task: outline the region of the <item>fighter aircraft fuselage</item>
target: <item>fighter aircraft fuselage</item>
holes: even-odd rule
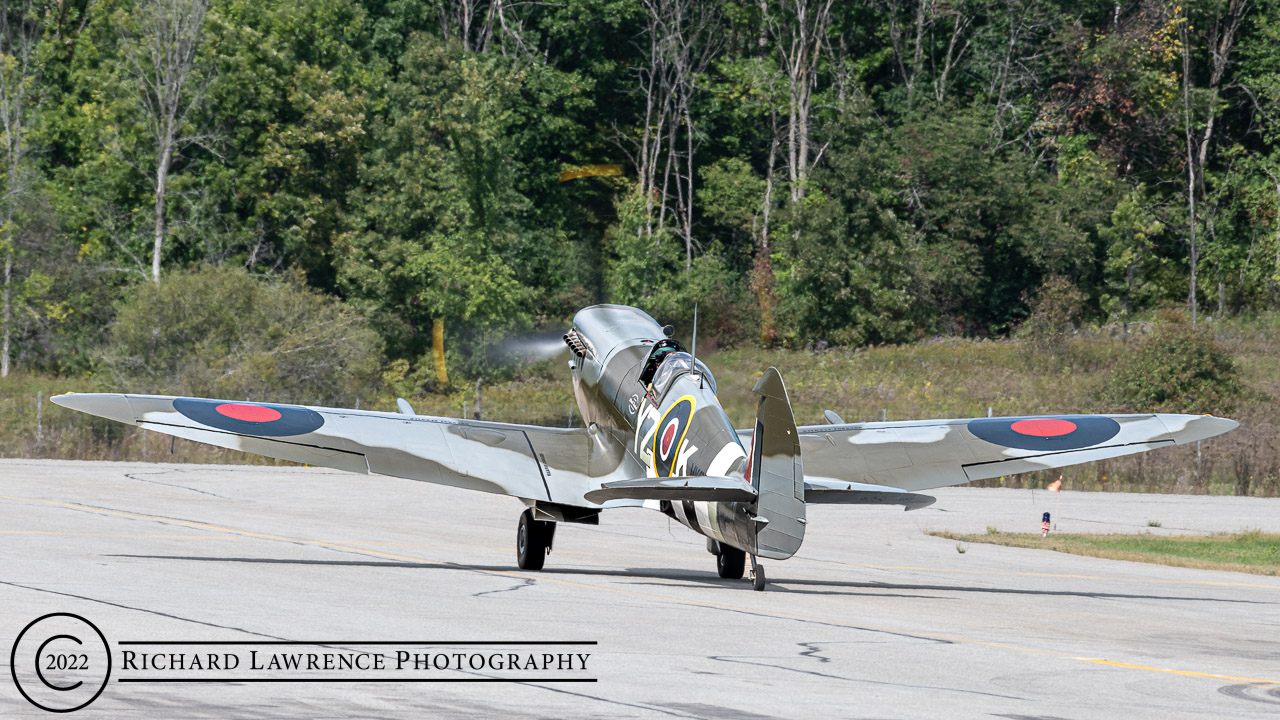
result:
[[[710,476],[748,478],[748,453],[716,397],[716,382],[707,368],[664,332],[664,328],[643,311],[623,306],[602,305],[579,311],[565,340],[573,352],[571,365],[575,395],[586,423],[625,446],[632,460],[645,470],[649,478]],[[760,517],[753,502],[658,501],[659,510],[700,534],[743,551],[775,558],[789,557],[797,548],[765,549],[756,542]]]

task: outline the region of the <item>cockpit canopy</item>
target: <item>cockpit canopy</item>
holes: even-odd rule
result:
[[[677,352],[685,352],[684,346],[675,340],[668,338],[656,343],[650,352],[639,377],[640,383],[647,387],[653,380],[658,367],[668,355]]]
[[[716,382],[710,371],[702,361],[694,359],[689,353],[681,351],[668,353],[661,361],[653,378],[652,387],[653,397],[658,398],[663,396],[674,378],[686,372],[693,371],[701,374],[714,395],[716,391]]]

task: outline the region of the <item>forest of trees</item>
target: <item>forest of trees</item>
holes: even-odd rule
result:
[[[4,261],[2,375],[17,370],[79,375],[112,360],[101,351],[132,301],[175,278],[207,284],[234,272],[298,288],[291,293],[242,291],[244,302],[323,303],[325,324],[358,314],[372,331],[352,334],[402,370],[431,368],[433,333],[443,330],[453,369],[477,367],[485,347],[508,333],[565,322],[579,306],[604,301],[640,305],[665,322],[688,323],[697,301],[705,335],[721,343],[799,347],[904,342],[937,335],[1001,336],[1018,330],[1043,287],[1075,299],[1083,318],[1122,322],[1159,306],[1184,305],[1192,318],[1280,308],[1280,3],[1270,0],[1067,2],[1060,0],[358,0],[0,0],[0,251]],[[208,291],[227,322],[263,314],[232,309],[231,279]],[[161,326],[200,312],[200,299],[176,289],[162,297],[187,298]],[[187,271],[219,266],[217,276]]]

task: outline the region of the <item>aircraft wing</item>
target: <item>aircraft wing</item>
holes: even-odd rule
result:
[[[62,406],[185,439],[285,460],[359,473],[387,475],[565,505],[596,507],[583,497],[606,482],[644,475],[642,470],[630,466],[623,445],[586,429],[564,429],[384,412],[162,396],[72,393],[51,398]],[[635,505],[643,501],[613,500],[606,506]]]
[[[1208,439],[1237,427],[1237,422],[1210,416],[1170,414],[1135,415],[1070,415],[857,423],[798,427],[806,481],[823,492],[822,502],[878,502],[869,485],[909,492],[967,483],[971,481],[1095,461]],[[903,499],[886,492],[879,501],[906,504]],[[849,499],[840,501],[841,483],[848,484]],[[738,430],[745,444],[750,442],[751,430]]]

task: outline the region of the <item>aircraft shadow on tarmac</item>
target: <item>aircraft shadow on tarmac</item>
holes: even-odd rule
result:
[[[1137,593],[1113,593],[1082,590],[1037,590],[1003,587],[792,579],[784,578],[770,580],[770,591],[806,594],[837,595],[867,595],[881,597],[900,597],[939,600],[953,599],[934,595],[907,595],[892,591],[916,591],[1005,594],[1035,596],[1054,596],[1125,600],[1129,599],[1274,605],[1270,602],[1217,597],[1156,595]],[[499,566],[452,563],[448,562],[431,563],[373,560],[312,560],[308,559],[121,554],[106,557],[161,560],[258,564],[310,565],[391,569],[449,570],[488,573],[522,572],[505,565]],[[700,571],[652,568],[603,569],[595,568],[545,568],[537,573],[552,576],[561,575],[593,576],[623,578],[642,578],[677,582],[647,583],[669,587],[736,586],[745,584],[740,580],[725,580]]]

